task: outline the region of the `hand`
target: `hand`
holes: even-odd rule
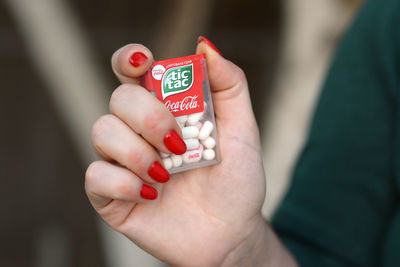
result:
[[[245,75],[241,69],[221,56],[206,39],[200,39],[196,53],[205,53],[214,106],[222,160],[220,164],[188,171],[172,175],[167,183],[158,183],[146,172],[155,161],[162,162],[155,149],[171,154],[163,141],[164,136],[173,129],[180,135],[180,129],[170,112],[153,96],[145,89],[140,86],[138,78],[144,74],[153,61],[153,56],[147,48],[137,44],[128,45],[118,50],[112,57],[113,70],[122,83],[114,92],[110,101],[110,114],[100,117],[92,128],[92,142],[101,160],[92,163],[87,170],[85,188],[90,201],[94,208],[109,225],[158,258],[174,265],[191,266],[219,266],[250,238],[257,236],[256,232],[265,224],[261,215],[261,208],[265,195],[265,177],[261,156],[261,149],[258,130],[252,110]],[[155,200],[143,199],[143,183],[158,191],[158,196]],[[145,55],[137,54],[137,62],[128,63],[131,56],[139,51]]]

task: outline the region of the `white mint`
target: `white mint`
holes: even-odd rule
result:
[[[201,122],[197,122],[195,126],[199,129],[201,128],[202,124]]]
[[[202,154],[204,159],[207,160],[213,160],[215,157],[215,151],[212,149],[207,149],[205,150],[204,150]]]
[[[187,125],[192,126],[196,125],[202,117],[204,112],[198,112],[200,113],[196,113],[188,115],[187,124]]]
[[[163,164],[163,165],[167,170],[172,168],[173,164],[172,160],[170,159],[172,158],[165,158],[162,160]]]
[[[188,115],[185,115],[181,116],[175,117],[175,120],[180,124],[185,124],[188,118]]]
[[[196,138],[197,138],[199,133],[199,129],[195,126],[188,126],[183,128],[182,129],[182,133],[183,139]]]
[[[165,158],[169,157],[169,154],[161,152],[158,153],[160,154],[161,158]]]
[[[209,137],[204,140],[201,141],[201,142],[207,149],[211,149],[215,147],[216,143],[215,139],[209,136]]]
[[[202,126],[200,129],[198,137],[201,140],[205,140],[211,133],[214,127],[213,123],[209,121],[206,121]]]
[[[196,149],[198,148],[200,144],[198,139],[184,139],[185,145],[186,143],[187,150],[191,150]]]
[[[188,151],[183,154],[182,157],[184,163],[192,163],[197,162],[201,160],[202,156],[203,147],[200,145],[201,146],[197,149]]]
[[[173,167],[177,167],[181,166],[183,161],[182,156],[178,155],[172,155],[171,158],[173,166]]]

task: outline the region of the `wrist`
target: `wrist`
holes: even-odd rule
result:
[[[292,267],[298,266],[295,260],[291,254],[280,241],[270,226],[260,215],[254,227],[246,238],[237,246],[227,254],[221,266],[223,267],[238,266],[249,266],[253,267],[262,266],[278,266]]]

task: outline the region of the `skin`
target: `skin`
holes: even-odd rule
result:
[[[222,160],[220,164],[172,175],[170,180],[164,184],[157,183],[147,174],[147,170],[154,161],[160,161],[160,157],[154,148],[166,153],[170,153],[163,143],[163,139],[169,130],[174,129],[180,134],[180,129],[170,112],[153,96],[139,85],[139,77],[143,75],[153,62],[153,56],[146,47],[136,44],[127,45],[115,52],[112,58],[112,68],[122,84],[115,90],[110,100],[110,114],[100,117],[94,125],[92,132],[92,141],[100,160],[92,163],[88,168],[85,181],[85,188],[89,199],[94,208],[111,227],[122,233],[145,250],[162,260],[176,266],[297,266],[290,254],[283,246],[261,215],[261,207],[265,197],[265,176],[261,156],[261,148],[258,130],[251,106],[246,78],[241,69],[221,56],[204,42],[200,42],[195,53],[205,53],[214,106]],[[143,183],[149,184],[158,190],[158,198],[154,200],[145,200],[140,197],[140,191]],[[129,64],[129,57],[136,52],[142,52],[149,58],[142,66],[134,67]]]

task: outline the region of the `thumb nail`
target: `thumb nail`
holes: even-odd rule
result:
[[[204,42],[215,51],[220,55],[222,56],[221,52],[220,52],[212,42],[205,37],[203,36],[199,36],[197,42],[198,44],[202,42]]]

